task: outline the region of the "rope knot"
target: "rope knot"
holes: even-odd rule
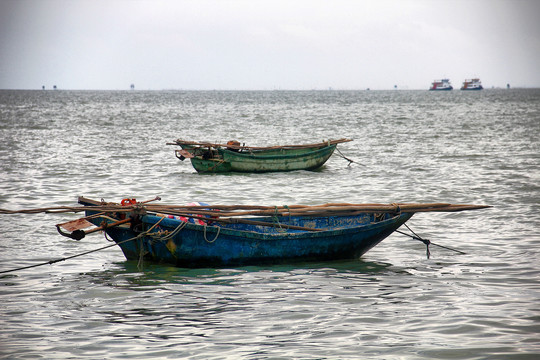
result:
[[[431,241],[430,240],[421,238],[417,236],[413,236],[412,238],[420,241],[426,245],[426,256],[428,260],[430,257],[430,251],[429,246],[431,243]]]
[[[414,237],[412,238],[418,240],[422,242],[426,245],[428,246],[432,243],[431,242],[430,240],[417,237]]]
[[[283,205],[283,206],[289,213],[289,221],[291,221],[291,215],[292,217],[291,212],[291,211],[288,205]]]
[[[277,206],[275,206],[274,209],[274,213],[272,216],[272,221],[274,224],[278,232],[285,232],[286,230],[282,228],[280,223],[278,215],[279,215],[279,211]]]

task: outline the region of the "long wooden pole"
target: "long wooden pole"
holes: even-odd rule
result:
[[[56,207],[14,210],[0,209],[0,214],[15,214],[24,213],[28,214],[45,213],[60,213],[90,211],[109,212],[119,212],[146,211],[166,213],[175,212],[196,212],[197,214],[221,217],[262,216],[317,216],[346,215],[350,213],[383,213],[388,212],[392,213],[403,212],[455,212],[459,211],[483,209],[491,207],[486,205],[449,204],[443,203],[421,204],[328,204],[311,206],[307,205],[276,206],[222,205],[181,206],[169,205],[161,205],[138,203],[134,205],[123,206],[112,203],[102,204],[94,200],[93,203],[102,205]]]
[[[213,206],[189,207],[174,207],[148,206],[147,209],[151,211],[165,212],[170,211],[193,211],[203,215],[217,216],[222,217],[245,216],[326,216],[353,213],[363,213],[386,212],[396,213],[401,212],[451,212],[480,209],[488,207],[483,205],[464,205],[442,204],[391,204],[387,205],[383,204],[355,204],[357,205],[349,204],[351,205],[318,207],[319,206],[285,207],[268,207],[264,209],[243,211],[239,206],[238,211],[218,211],[217,207]]]
[[[320,205],[263,206],[259,205],[215,205],[185,206],[149,204],[151,201],[160,200],[159,196],[150,200],[124,206],[116,203],[106,203],[80,197],[79,201],[91,205],[74,207],[70,206],[15,210],[0,209],[0,214],[11,214],[24,213],[28,214],[43,213],[59,213],[87,211],[105,213],[149,212],[158,214],[160,213],[223,223],[240,223],[264,226],[278,227],[308,231],[323,231],[320,229],[267,222],[248,218],[252,216],[273,217],[302,216],[320,217],[335,216],[353,216],[365,213],[393,213],[398,214],[402,212],[414,213],[419,212],[451,212],[489,208],[491,206],[481,205],[453,204],[443,203],[432,203],[374,204],[329,203]],[[57,225],[58,231],[63,235],[78,240],[82,239],[86,234],[110,227],[118,226],[131,220],[126,219],[87,231],[77,230],[69,234],[62,232],[60,228],[61,224]]]
[[[187,141],[179,139],[174,142],[165,144],[170,145],[185,145],[205,147],[215,147],[213,148],[221,147],[238,149],[255,150],[262,150],[283,149],[306,148],[310,148],[323,146],[328,145],[333,145],[341,143],[353,141],[352,139],[343,138],[341,139],[333,140],[329,140],[324,142],[311,144],[293,145],[280,145],[263,147],[247,146],[204,142]]]
[[[324,229],[306,227],[300,226],[290,225],[278,223],[272,223],[263,221],[251,220],[243,218],[210,218],[194,214],[190,214],[177,212],[178,213],[172,213],[169,215],[174,215],[197,219],[202,220],[209,222],[217,222],[231,224],[239,223],[244,224],[264,226],[269,227],[273,227],[298,230],[311,231],[324,231]]]

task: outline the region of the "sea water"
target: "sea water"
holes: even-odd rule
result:
[[[79,195],[116,202],[126,197],[147,200],[160,195],[162,204],[183,204],[196,201],[218,204],[310,205],[331,202],[375,203],[434,202],[488,204],[490,209],[457,213],[418,213],[407,223],[418,235],[466,254],[432,246],[429,260],[424,244],[396,232],[358,260],[213,269],[188,269],[126,260],[116,247],[50,265],[0,274],[0,357],[8,359],[314,359],[536,359],[540,357],[540,186],[540,89],[486,90],[476,92],[370,91],[0,91],[0,208],[15,210],[75,205]],[[341,144],[325,166],[317,171],[259,174],[197,174],[188,161],[181,162],[174,155],[175,147],[165,143],[179,139],[222,143],[233,139],[252,146],[310,143],[347,137],[355,141]],[[0,215],[0,272],[71,256],[110,244],[98,233],[77,242],[58,235],[55,224],[78,218],[76,214],[32,214]]]

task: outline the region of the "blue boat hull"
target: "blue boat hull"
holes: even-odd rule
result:
[[[310,217],[288,217],[276,219],[271,217],[249,218],[253,220],[268,222],[268,226],[240,224],[212,224],[205,226],[153,215],[144,215],[138,225],[113,227],[106,230],[107,234],[119,245],[127,259],[132,260],[142,259],[156,262],[167,263],[182,267],[215,267],[293,262],[298,261],[316,261],[358,258],[396,230],[411,217],[413,213],[402,213],[397,215],[387,214],[362,214],[354,216]],[[324,231],[313,231],[285,229],[282,225],[290,225],[322,229]]]

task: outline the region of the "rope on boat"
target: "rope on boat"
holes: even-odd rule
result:
[[[223,159],[220,160],[214,165],[206,170],[202,171],[201,172],[201,173],[205,173],[214,171],[215,168],[223,164],[224,162],[225,164],[225,160]]]
[[[426,246],[426,253],[427,259],[429,259],[431,254],[430,252],[429,245],[431,245],[446,249],[452,251],[456,252],[460,254],[467,254],[464,252],[448,247],[442,245],[436,244],[427,239],[424,239],[417,234],[406,224],[403,225],[414,235],[412,235],[408,234],[399,230],[395,230],[396,232],[406,236],[408,236],[415,240],[417,240],[423,242]]]
[[[272,217],[272,221],[275,226],[274,226],[280,234],[287,231],[282,227],[278,217],[279,213],[278,208],[279,207],[275,206],[274,213]],[[290,214],[289,212],[289,216],[290,218]]]
[[[153,239],[161,241],[167,241],[177,235],[187,224],[187,222],[181,221],[181,222],[172,232],[168,233],[153,233],[149,234]],[[162,218],[158,223],[162,221],[164,219]]]
[[[144,254],[145,256],[147,252],[144,251],[143,237],[146,235],[150,234],[151,231],[159,225],[164,218],[163,216],[161,219],[154,224],[147,230],[146,231],[141,233],[137,236],[134,238],[140,240],[139,249],[139,257],[137,265],[137,269],[142,272],[143,266]]]
[[[216,234],[214,239],[212,240],[211,241],[207,239],[207,226],[205,223],[204,228],[204,238],[206,242],[211,243],[215,242],[217,239],[220,233],[221,227],[218,227],[217,234]]]
[[[292,218],[291,211],[288,205],[283,205],[283,208],[287,211],[289,212],[289,222],[292,222]]]

